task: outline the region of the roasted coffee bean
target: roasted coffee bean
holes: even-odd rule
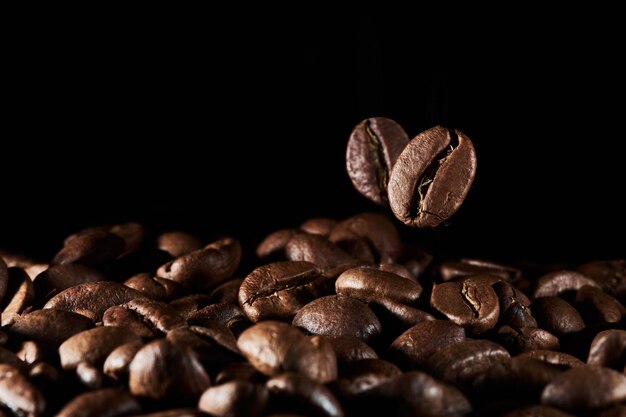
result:
[[[266,386],[246,381],[233,381],[208,388],[201,396],[197,407],[202,411],[216,417],[233,417],[246,416],[253,417],[262,415],[267,405],[269,395]]]
[[[574,367],[583,366],[584,364],[581,360],[571,355],[562,352],[547,350],[530,350],[520,354],[515,357],[520,358],[531,358],[543,361],[551,364],[570,367]]]
[[[8,267],[1,255],[0,258],[0,302],[2,301],[6,293],[8,285],[9,279],[8,271]]]
[[[98,327],[75,334],[60,345],[59,350],[60,361],[63,369],[75,369],[79,363],[84,362],[96,365],[101,365],[109,354],[116,348],[121,345],[128,343],[141,343],[141,338],[123,328],[104,326],[106,327]]]
[[[411,368],[423,368],[430,356],[436,351],[444,348],[448,345],[461,342],[465,340],[465,332],[462,327],[450,321],[438,320],[432,321],[425,321],[414,326],[407,330],[396,339],[390,346],[390,353],[401,363]]]
[[[509,282],[513,281],[521,276],[521,270],[509,266],[491,262],[471,259],[464,259],[460,261],[451,261],[442,263],[439,267],[439,274],[442,281],[449,281],[453,279],[482,274],[496,275]]]
[[[15,368],[8,364],[0,363],[0,405],[12,410],[16,415],[30,417],[37,417],[44,413],[46,406],[45,398],[36,386],[35,386]]]
[[[450,344],[442,348],[436,350],[427,360],[427,366],[432,372],[434,376],[444,381],[460,385],[471,385],[477,378],[485,373],[494,365],[501,362],[508,361],[510,357],[509,353],[501,346],[495,343],[485,340],[468,340]]]
[[[123,344],[117,347],[109,354],[104,362],[103,370],[106,375],[115,380],[126,381],[128,376],[128,370],[131,362],[136,354],[143,345],[143,343],[135,341]]]
[[[324,236],[328,236],[336,226],[338,223],[336,220],[328,218],[311,218],[306,221],[300,225],[300,229],[306,233],[315,234],[319,234]]]
[[[160,301],[167,301],[181,296],[184,292],[184,288],[177,282],[164,278],[154,277],[149,273],[141,273],[133,276],[125,281],[124,285],[137,290],[144,294],[145,297]]]
[[[584,285],[578,291],[576,297],[576,306],[583,316],[587,324],[604,323],[619,323],[626,309],[618,300],[607,294],[601,289],[597,287]]]
[[[557,296],[564,292],[577,290],[583,286],[587,286],[598,287],[598,285],[591,279],[575,271],[563,270],[549,273],[538,279],[535,289],[533,293],[533,298]]]
[[[168,304],[177,311],[183,318],[187,319],[201,309],[209,305],[214,303],[214,302],[211,296],[206,294],[194,294],[175,299]]]
[[[118,389],[107,388],[82,394],[76,397],[64,406],[55,417],[117,417],[126,416],[132,413],[137,413],[141,411],[141,407],[137,400],[131,396],[128,392]]]
[[[360,267],[347,270],[340,275],[335,283],[335,287],[337,295],[346,295],[367,302],[383,299],[389,299],[401,303],[413,304],[417,301],[422,292],[422,288],[420,284],[415,281],[407,279],[393,273],[382,271],[374,268],[364,267]]]
[[[204,291],[216,286],[228,278],[230,278],[239,265],[241,257],[241,245],[237,240],[230,238],[225,238],[214,242],[201,249],[191,252],[161,266],[157,272],[157,276],[173,280],[192,290]]]
[[[387,320],[389,325],[395,324],[404,330],[424,321],[430,321],[435,320],[434,316],[422,310],[400,303],[387,299],[374,300],[369,306],[379,319],[384,322]]]
[[[378,358],[377,354],[371,347],[361,340],[353,336],[327,336],[326,339],[328,340],[334,351],[339,364],[344,363],[349,363],[362,360],[363,359],[374,359]]]
[[[241,352],[255,368],[265,375],[272,376],[284,372],[298,372],[314,380],[324,383],[336,379],[337,375],[336,357],[332,345],[323,337],[307,337],[299,330],[282,322],[272,321],[263,321],[244,331],[238,339],[237,344]]]
[[[620,259],[618,260],[596,261],[587,263],[582,265],[578,268],[579,272],[592,279],[604,290],[609,294],[619,299],[624,303],[626,296],[626,259]]]
[[[602,366],[619,370],[624,370],[626,363],[626,331],[614,329],[601,332],[596,335],[591,344],[586,364]]]
[[[566,334],[579,331],[585,327],[584,322],[576,309],[566,301],[558,297],[542,297],[534,300],[531,306],[533,315],[537,320],[539,327],[543,328],[559,337]]]
[[[35,299],[35,294],[33,285],[31,280],[24,270],[18,267],[12,267],[8,269],[8,284],[5,295],[0,304],[0,309],[2,312],[2,326],[12,324],[18,315],[24,311],[28,307],[33,306]]]
[[[217,287],[211,291],[210,295],[212,303],[223,303],[238,304],[238,298],[240,287],[243,282],[243,279],[232,279],[225,282]]]
[[[439,125],[416,136],[403,150],[391,172],[388,187],[388,194],[390,206],[395,216],[409,227],[433,228],[450,218],[460,207],[470,189],[476,173],[476,155],[471,140],[457,129],[453,132]]]
[[[545,387],[541,396],[542,404],[554,406],[564,410],[576,412],[604,408],[620,402],[626,399],[626,376],[613,370],[601,367],[589,366],[580,366],[567,371],[557,377]]]
[[[228,303],[220,303],[210,305],[198,311],[188,318],[189,325],[204,326],[209,322],[217,322],[225,326],[235,334],[239,334],[246,328],[252,324],[240,307],[236,305]]]
[[[130,391],[133,395],[158,400],[166,400],[172,403],[195,403],[203,392],[210,386],[210,380],[200,363],[190,351],[164,339],[160,339],[151,342],[141,348],[136,354],[129,367],[129,385]]]
[[[462,282],[449,282],[437,285],[433,288],[430,303],[432,308],[444,315],[452,321],[464,327],[471,334],[481,334],[491,329],[496,325],[499,315],[499,301],[493,288],[489,285],[471,279],[467,279]]]
[[[379,205],[388,205],[387,188],[390,172],[401,152],[409,142],[408,136],[402,127],[393,120],[382,117],[364,119],[353,129],[348,142],[346,155],[347,171],[354,187],[363,195]]]
[[[343,240],[351,240],[355,235],[366,240],[376,251],[378,261],[382,263],[392,263],[397,261],[402,253],[403,247],[399,234],[395,226],[388,218],[383,215],[374,213],[362,213],[353,216],[341,222],[334,228],[329,237],[329,241],[338,243]]]
[[[140,292],[121,284],[112,282],[93,282],[78,285],[68,288],[53,297],[44,305],[43,309],[52,309],[63,310],[77,313],[85,316],[96,322],[102,321],[102,316],[107,309],[113,306],[123,304],[136,298],[142,298],[143,294]]]
[[[537,327],[537,322],[531,313],[530,308],[518,303],[513,303],[505,311],[500,314],[499,322],[515,329],[518,329],[524,327]]]
[[[215,383],[219,385],[231,381],[265,382],[265,376],[262,374],[248,362],[232,362],[225,366],[215,378]]]
[[[168,304],[147,298],[137,298],[118,306],[114,306],[105,311],[103,315],[103,322],[105,326],[114,326],[127,328],[142,337],[151,337],[166,334],[173,329],[187,326],[186,321],[171,307]]]
[[[498,298],[501,313],[506,311],[511,305],[516,303],[521,305],[525,307],[529,307],[531,303],[529,299],[520,291],[507,282],[503,281],[499,281],[492,284],[492,288],[493,288]]]
[[[303,233],[303,231],[296,229],[280,229],[268,235],[256,248],[256,254],[259,259],[277,258],[277,260],[281,260],[285,258],[285,248],[287,244],[295,235]]]
[[[118,235],[99,228],[92,228],[83,230],[72,235],[65,239],[63,248],[56,254],[51,263],[52,265],[72,263],[78,263],[90,266],[99,265],[112,261],[124,252],[126,247],[126,242]]]
[[[69,264],[56,265],[52,266],[37,276],[33,282],[35,292],[38,298],[43,300],[47,300],[59,292],[71,287],[84,283],[102,281],[106,280],[106,276],[100,272],[92,268],[78,264],[69,263]]]
[[[351,397],[376,386],[402,374],[402,371],[395,365],[390,362],[380,359],[363,359],[358,361],[352,362],[341,367],[340,374],[334,385],[343,397]]]
[[[168,253],[174,257],[179,257],[203,248],[202,242],[199,239],[192,235],[181,231],[172,231],[170,232],[162,233],[157,239],[157,244],[158,248]]]
[[[516,329],[506,325],[497,328],[495,332],[494,338],[497,342],[506,347],[508,351],[514,354],[532,350],[558,350],[561,346],[558,338],[545,330],[534,327],[520,327]]]
[[[575,417],[574,415],[564,412],[556,408],[542,405],[535,405],[522,408],[506,413],[501,417]]]
[[[183,327],[172,330],[166,335],[169,341],[193,352],[207,370],[212,370],[218,365],[222,365],[229,362],[241,360],[240,354],[235,337],[231,331],[225,326],[217,322],[206,322],[204,326],[190,326],[189,328]]]
[[[314,264],[307,262],[278,262],[260,267],[251,272],[244,280],[239,289],[239,304],[252,322],[268,319],[291,320],[302,307],[321,294],[321,272]]]
[[[334,268],[340,265],[349,263],[355,261],[352,256],[332,243],[325,236],[302,233],[293,236],[285,246],[285,254],[287,259],[291,261],[305,261],[313,264],[322,270],[326,270]]]
[[[125,248],[124,253],[128,253],[136,251],[141,245],[143,241],[144,235],[144,229],[142,225],[138,223],[128,222],[130,223],[119,224],[112,226],[108,231],[122,238],[125,243]]]
[[[299,412],[309,415],[332,417],[343,417],[344,413],[341,405],[334,395],[322,384],[308,378],[302,374],[286,373],[274,377],[267,381],[267,387],[271,395],[271,408],[277,411]]]
[[[367,342],[373,339],[380,334],[382,328],[378,319],[365,303],[353,298],[339,295],[320,297],[306,305],[297,313],[292,322],[294,326],[300,327],[313,334],[328,336],[354,336]]]

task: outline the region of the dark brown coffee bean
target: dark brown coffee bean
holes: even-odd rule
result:
[[[180,346],[193,352],[206,369],[213,369],[218,365],[241,360],[240,352],[237,346],[237,342],[232,332],[225,326],[217,322],[206,322],[204,326],[194,326],[178,328],[171,331],[167,334],[167,339],[172,342]]]
[[[620,402],[626,399],[626,376],[613,370],[605,368],[592,366],[580,366],[566,371],[546,386],[541,396],[542,404],[553,406],[570,411],[578,412],[607,407]]]
[[[517,410],[506,413],[501,417],[576,417],[573,415],[559,410],[559,409],[547,406],[539,405],[525,407]]]
[[[278,262],[258,267],[245,278],[239,289],[239,304],[252,322],[268,319],[291,320],[298,311],[306,304],[320,295],[321,291],[321,272],[314,264],[307,262]]]
[[[261,259],[271,258],[276,258],[281,260],[285,258],[285,248],[287,244],[295,235],[303,233],[300,229],[281,229],[270,234],[256,247],[256,256]]]
[[[524,327],[538,327],[537,322],[531,314],[530,308],[518,303],[513,303],[504,312],[500,314],[499,322],[515,329],[518,329]]]
[[[576,306],[583,316],[586,322],[591,324],[600,323],[619,323],[626,309],[618,300],[607,294],[601,289],[597,287],[584,285],[578,291],[576,297]]]
[[[411,368],[423,368],[429,357],[436,351],[442,349],[451,344],[458,343],[465,340],[465,332],[462,327],[450,321],[438,320],[432,321],[425,321],[414,326],[407,330],[396,339],[390,347],[390,352],[400,363],[405,364]]]
[[[576,309],[566,301],[557,297],[542,297],[534,300],[531,306],[533,315],[537,320],[539,327],[543,328],[559,337],[564,335],[582,330],[585,326],[584,322]]]
[[[24,270],[18,267],[12,267],[8,269],[8,284],[5,295],[0,304],[0,309],[2,312],[2,326],[11,325],[18,316],[28,307],[30,307],[34,304],[35,298],[34,288],[31,280]]]
[[[529,307],[531,303],[529,299],[520,291],[507,282],[503,281],[499,281],[491,285],[496,293],[499,301],[500,309],[500,313],[504,312],[513,304],[520,304],[525,307]]]
[[[409,142],[408,136],[402,127],[393,120],[383,117],[367,118],[359,123],[353,130],[348,141],[346,157],[348,174],[355,188],[363,195],[379,205],[388,205],[387,186],[391,170],[401,152]]]
[[[481,274],[488,274],[501,276],[510,282],[516,281],[521,278],[522,272],[519,268],[509,265],[497,262],[489,261],[481,259],[467,258],[462,258],[460,261],[465,264],[480,267],[486,270]]]
[[[216,417],[233,417],[246,416],[253,417],[262,415],[267,404],[269,395],[266,386],[246,381],[233,381],[208,388],[201,396],[197,407],[202,411]]]
[[[115,348],[107,357],[104,362],[103,369],[104,373],[111,378],[118,381],[127,381],[128,375],[128,370],[131,362],[136,354],[143,345],[141,342],[129,342],[121,345]]]
[[[77,313],[85,316],[96,322],[102,321],[102,316],[107,309],[113,306],[123,304],[136,298],[142,298],[143,294],[122,284],[111,282],[93,282],[78,285],[68,288],[53,297],[44,305],[43,309],[52,309],[63,310]]]
[[[326,270],[331,269],[340,265],[349,263],[354,261],[353,257],[332,243],[325,236],[300,233],[293,236],[289,241],[285,247],[285,254],[287,259],[291,261],[304,261],[312,263],[322,270]]]
[[[210,296],[213,303],[223,303],[238,304],[238,297],[240,289],[241,284],[243,283],[243,279],[232,279],[225,282],[217,287],[211,291]]]
[[[238,339],[237,344],[241,352],[255,368],[265,375],[272,376],[284,372],[298,372],[314,380],[324,383],[337,379],[337,369],[336,358],[330,342],[320,337],[306,337],[301,331],[285,323],[273,321],[263,321],[244,331]]]
[[[595,287],[599,287],[594,281],[579,273],[574,271],[564,270],[549,273],[543,276],[537,281],[534,293],[533,294],[533,298],[557,296],[564,292],[571,291],[575,291],[585,285]]]
[[[466,279],[462,282],[449,282],[437,285],[432,290],[430,303],[432,308],[443,314],[452,321],[464,327],[471,334],[481,334],[493,328],[497,324],[499,313],[499,301],[492,287],[470,279]]]
[[[326,336],[325,338],[328,340],[334,351],[339,364],[344,363],[349,363],[365,359],[376,359],[378,357],[375,351],[363,341],[353,336]]]
[[[442,348],[436,350],[427,360],[427,366],[432,372],[434,376],[447,382],[467,386],[472,384],[474,380],[485,373],[493,366],[498,363],[509,360],[510,356],[508,352],[501,346],[495,343],[485,340],[468,340],[450,344]]]
[[[2,301],[6,292],[8,285],[9,276],[8,275],[8,267],[1,255],[0,258],[0,302]]]
[[[470,189],[476,173],[476,154],[471,140],[457,129],[453,132],[439,125],[420,134],[410,141],[401,154],[391,172],[388,187],[389,204],[396,217],[408,226],[426,228],[433,228],[451,217],[460,207]]]
[[[417,281],[417,279],[406,266],[400,264],[394,263],[378,263],[378,269],[385,272],[389,272],[410,280]]]
[[[157,247],[175,257],[179,257],[190,253],[194,251],[202,249],[203,246],[201,241],[193,235],[180,231],[172,231],[170,232],[162,233],[157,239]]]
[[[186,321],[171,307],[168,304],[147,298],[137,298],[121,305],[109,308],[103,315],[103,322],[105,326],[111,326],[124,327],[130,329],[137,329],[137,335],[144,337],[152,337],[166,334],[173,329],[187,326]]]
[[[45,398],[36,386],[35,386],[15,368],[7,364],[2,363],[0,366],[0,405],[13,411],[16,415],[30,417],[37,417],[44,413],[46,406]]]
[[[608,330],[598,333],[592,341],[587,360],[587,364],[602,366],[619,370],[623,370],[626,364],[626,331],[614,329]]]
[[[278,409],[282,411],[297,412],[301,412],[307,415],[323,416],[328,417],[343,417],[344,413],[340,403],[332,393],[323,385],[300,374],[290,373],[286,373],[274,377],[266,382],[267,387],[270,392],[271,396],[272,409]]]
[[[389,299],[401,303],[413,304],[417,301],[423,290],[420,284],[413,280],[407,279],[393,273],[382,271],[374,268],[364,267],[360,267],[347,270],[340,275],[335,283],[335,287],[337,295],[346,295],[360,300],[366,302],[370,302],[382,299]]]
[[[300,229],[305,232],[311,234],[319,234],[324,236],[328,236],[336,226],[338,223],[336,220],[328,218],[311,218],[306,221],[300,225]]]
[[[342,397],[351,397],[376,386],[402,374],[402,371],[395,365],[390,362],[380,359],[364,359],[346,364],[341,367],[339,378],[334,384]]]
[[[530,358],[540,360],[551,364],[563,366],[574,367],[583,366],[584,364],[581,360],[571,355],[561,352],[546,350],[532,350],[521,353],[515,357],[519,358]]]
[[[183,318],[187,319],[197,312],[199,310],[209,305],[214,303],[214,302],[211,296],[206,294],[195,294],[186,296],[173,300],[168,304],[177,311]]]
[[[362,392],[357,398],[357,411],[368,414],[374,412],[378,415],[389,414],[393,415],[430,416],[449,416],[466,414],[472,411],[472,406],[466,397],[457,389],[452,386],[436,380],[427,374],[419,371],[411,371],[384,382],[367,391]]]
[[[228,303],[220,303],[207,306],[193,314],[188,320],[189,325],[202,326],[206,326],[208,322],[217,322],[225,326],[235,334],[239,334],[246,328],[252,324],[240,307],[236,305]]]
[[[79,314],[61,310],[47,309],[43,310],[37,310],[17,318],[15,322],[9,330],[10,334],[22,340],[33,340],[43,344],[55,347],[59,346],[66,340],[72,336],[93,327],[93,322],[89,319]]]
[[[78,263],[90,266],[99,265],[112,261],[124,252],[127,243],[122,238],[115,234],[108,231],[97,228],[83,230],[72,235],[65,239],[63,248],[56,254],[51,263],[53,265],[71,263]]]
[[[75,369],[79,363],[84,362],[96,365],[101,365],[109,354],[118,346],[128,343],[141,343],[141,338],[123,328],[111,327],[97,327],[74,335],[61,344],[59,348],[59,353],[61,364],[64,369]]]
[[[430,321],[435,320],[434,316],[422,310],[400,303],[387,299],[382,299],[378,300],[375,300],[370,306],[380,320],[384,322],[388,320],[398,324],[401,329],[406,329],[424,321]]]
[[[125,243],[124,253],[128,253],[136,251],[141,245],[143,241],[144,235],[144,229],[142,225],[138,223],[128,222],[130,223],[119,224],[112,226],[108,231],[122,238]]]
[[[204,291],[216,286],[228,278],[230,278],[239,265],[241,257],[241,245],[237,240],[230,238],[225,238],[214,242],[201,249],[191,252],[161,266],[157,272],[157,276],[173,280],[193,290]]]
[[[125,281],[124,285],[137,290],[144,294],[145,297],[160,301],[167,301],[181,296],[184,292],[184,287],[180,284],[174,281],[167,279],[158,277],[154,277],[149,273],[141,273],[133,276]]]
[[[107,388],[82,394],[76,397],[64,406],[55,417],[119,417],[126,416],[133,413],[137,413],[141,411],[141,407],[137,400],[131,396],[128,392],[118,389]]]
[[[265,382],[265,376],[262,374],[248,362],[232,362],[225,366],[215,378],[215,383],[219,385],[227,382],[234,381],[261,382]]]
[[[395,226],[388,218],[383,215],[374,213],[360,213],[349,218],[339,223],[333,230],[329,237],[331,242],[338,242],[352,239],[355,235],[366,240],[376,251],[378,261],[382,263],[392,263],[397,261],[402,253],[403,247],[399,234]]]
[[[336,295],[318,298],[305,306],[295,315],[292,325],[300,327],[313,334],[328,336],[354,336],[367,342],[379,335],[382,329],[378,319],[365,303],[350,297]]]
[[[151,342],[141,348],[136,354],[129,367],[129,384],[130,392],[136,396],[146,397],[156,400],[165,400],[176,403],[195,403],[199,397],[210,385],[210,380],[200,363],[191,352],[165,339],[160,339]]]
[[[509,282],[519,278],[521,275],[521,270],[509,266],[491,262],[471,259],[464,259],[460,261],[451,261],[442,263],[439,268],[439,273],[442,281],[448,281],[459,278],[482,274],[496,275]]]
[[[52,266],[37,276],[33,282],[37,297],[41,300],[47,300],[59,292],[76,285],[91,282],[103,281],[106,280],[106,276],[100,272],[92,268],[83,265],[69,263],[71,264],[56,265]]]
[[[623,303],[626,295],[626,259],[620,259],[618,260],[596,261],[587,263],[582,265],[578,268],[579,272],[592,279],[608,294],[620,299]]]
[[[521,327],[517,329],[505,325],[497,328],[494,337],[496,341],[505,347],[513,354],[533,350],[557,350],[561,347],[558,338],[545,330],[534,327]]]

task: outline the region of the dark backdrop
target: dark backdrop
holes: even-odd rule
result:
[[[542,32],[533,25],[508,29],[506,21],[483,36],[474,34],[470,23],[442,40],[437,31],[421,29],[419,22],[355,17],[336,20],[232,22],[223,27],[160,24],[156,27],[102,25],[91,31],[87,22],[79,31],[57,27],[40,33],[24,30],[11,41],[5,100],[8,106],[1,148],[0,247],[50,256],[66,235],[86,225],[133,220],[143,222],[154,232],[177,227],[208,238],[223,233],[236,235],[250,248],[272,229],[297,225],[310,216],[344,217],[376,208],[353,190],[345,171],[344,150],[351,128],[366,116],[389,116],[403,125],[411,136],[437,123],[460,129],[474,140],[479,160],[478,172],[472,191],[459,213],[437,231],[403,230],[405,238],[443,254],[491,257],[506,260],[529,259],[580,262],[591,258],[624,256],[625,215],[623,145],[623,71],[614,35],[573,26]]]

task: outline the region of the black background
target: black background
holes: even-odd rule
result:
[[[345,146],[352,127],[366,117],[387,116],[403,124],[411,137],[437,123],[460,129],[473,139],[478,153],[478,173],[472,190],[461,210],[445,225],[433,231],[410,230],[399,225],[405,238],[443,255],[484,257],[505,260],[529,259],[578,263],[595,258],[623,257],[626,227],[624,195],[623,67],[615,34],[578,26],[550,28],[550,36],[531,24],[510,28],[508,21],[475,34],[470,23],[459,28],[441,18],[441,26],[457,28],[443,40],[438,31],[421,28],[420,20],[379,18],[374,16],[317,20],[289,19],[262,20],[252,23],[235,20],[218,28],[214,19],[202,25],[159,23],[154,27],[108,24],[91,31],[87,21],[80,30],[60,26],[33,34],[26,29],[9,39],[12,51],[7,61],[5,129],[0,150],[0,247],[46,257],[57,251],[64,236],[87,225],[133,220],[143,222],[152,233],[178,227],[209,239],[221,233],[240,237],[249,250],[270,230],[295,226],[310,216],[346,217],[357,212],[379,210],[353,190],[345,171]]]

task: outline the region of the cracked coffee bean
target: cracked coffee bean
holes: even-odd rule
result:
[[[388,187],[389,204],[394,215],[405,224],[412,227],[433,228],[450,218],[460,207],[469,191],[476,173],[476,154],[471,140],[458,130],[453,132],[440,126],[436,126],[418,135],[410,141],[398,158],[391,172]]]

